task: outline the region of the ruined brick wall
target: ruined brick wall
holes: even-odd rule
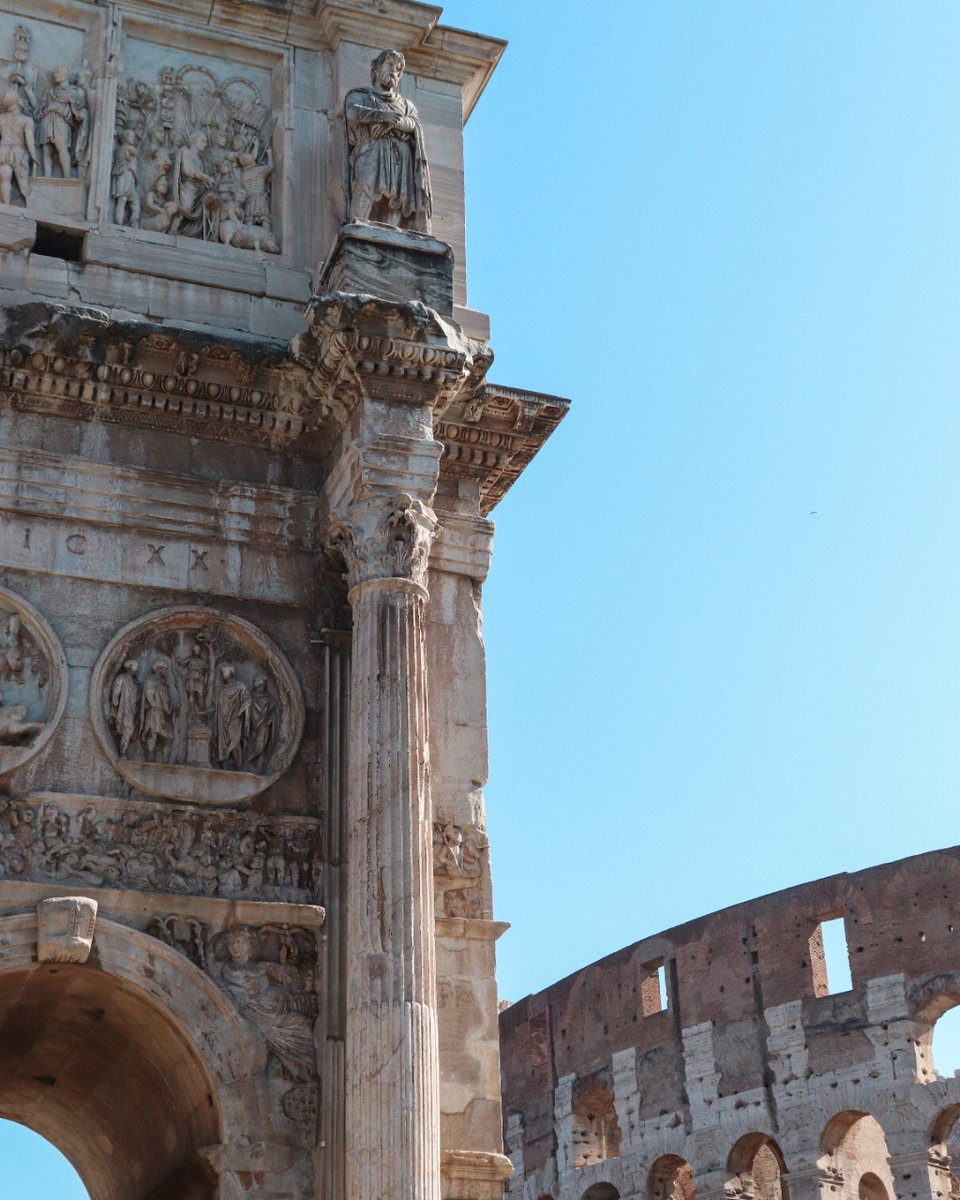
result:
[[[841,874],[723,910],[634,944],[507,1008],[501,1016],[505,1141],[515,1167],[508,1194],[514,1200],[611,1200],[632,1195],[656,1200],[878,1200],[948,1200],[954,1183],[946,1143],[960,1110],[960,1078],[938,1078],[930,1046],[935,1020],[960,1001],[960,851],[959,846],[852,874]],[[831,994],[820,923],[842,915],[848,946],[853,989]],[[668,1003],[659,1009],[653,993],[657,967],[663,966]],[[603,1117],[603,1137],[592,1133],[607,1096],[614,1119]]]

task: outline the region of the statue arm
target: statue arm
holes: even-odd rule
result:
[[[28,121],[24,127],[24,141],[29,156],[34,165],[38,165],[39,162],[36,150],[33,121]]]

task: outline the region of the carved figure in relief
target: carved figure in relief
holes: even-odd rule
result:
[[[489,846],[488,840],[483,832],[473,827],[462,828],[452,823],[435,822],[433,833],[434,871],[437,898],[436,911],[442,916],[475,919],[482,917],[482,894],[480,886],[483,874],[483,861]]]
[[[23,704],[6,705],[2,693],[0,693],[0,743],[7,744],[14,744],[20,741],[28,735],[41,731],[44,727],[44,722],[32,722],[27,720],[27,706]]]
[[[126,130],[121,136],[111,176],[111,198],[114,204],[114,219],[116,224],[136,226],[140,219],[141,209],[137,171],[137,160],[138,154],[136,133],[132,130]]]
[[[2,639],[3,679],[11,679],[18,683],[24,683],[24,660],[23,647],[21,643],[20,618],[16,613],[9,615],[4,625]]]
[[[174,234],[182,229],[186,233],[196,232],[202,226],[203,208],[202,202],[205,188],[213,186],[214,180],[204,169],[202,154],[207,146],[207,134],[201,129],[191,134],[187,144],[179,149],[174,162],[173,194],[177,207],[169,231]]]
[[[115,154],[118,164],[124,155],[124,132],[132,132],[143,200],[139,218],[128,223],[165,233],[196,237],[236,247],[280,253],[272,230],[271,197],[273,166],[270,144],[273,123],[256,87],[251,81],[235,76],[221,83],[208,67],[195,65],[180,68],[164,67],[159,70],[159,90],[142,80],[128,80],[119,87],[117,112],[118,138]],[[158,182],[165,174],[171,177],[165,186]]]
[[[236,925],[227,930],[225,938],[227,958],[220,967],[220,979],[244,1016],[252,1020],[262,1029],[269,1049],[289,1076],[297,1080],[310,1077],[315,1071],[313,1024],[317,1014],[315,970],[315,951],[310,962],[290,961],[289,954],[281,962],[279,945],[275,951],[276,961],[257,959],[257,939],[255,931],[248,926]],[[292,935],[287,931],[288,945]]]
[[[90,162],[91,152],[90,136],[93,117],[93,75],[89,68],[83,67],[74,72],[71,78],[74,94],[74,111],[76,115],[76,129],[73,150],[73,160],[80,170],[81,175],[85,174]]]
[[[31,33],[25,25],[17,25],[13,35],[13,62],[5,64],[0,71],[0,88],[14,90],[20,102],[20,107],[25,114],[32,118],[37,108],[38,80],[38,69],[28,64],[31,46]]]
[[[246,739],[249,733],[251,698],[247,686],[240,680],[236,679],[233,667],[225,663],[220,669],[221,682],[217,690],[215,706],[217,729],[217,756],[220,763],[226,766],[234,765],[239,769],[244,763]]]
[[[371,87],[354,89],[346,95],[345,114],[348,149],[348,170],[347,187],[349,219],[378,222],[429,233],[432,208],[431,186],[422,126],[415,105],[397,91],[405,66],[404,55],[389,48],[374,58],[371,67]]]
[[[265,765],[273,735],[274,726],[276,718],[276,707],[268,693],[268,682],[262,674],[256,678],[250,704],[250,735],[248,757],[251,763],[259,769]]]
[[[153,186],[144,197],[140,222],[141,228],[163,233],[168,232],[177,210],[177,204],[169,199],[170,184],[167,174],[159,174],[155,180]]]
[[[30,188],[29,179],[31,164],[38,167],[39,161],[35,146],[33,119],[22,112],[20,99],[14,91],[6,91],[0,99],[0,203],[11,204],[11,185],[14,179],[24,201],[29,197]]]
[[[159,747],[160,761],[166,761],[173,737],[171,718],[173,710],[167,679],[167,670],[164,662],[155,662],[143,688],[140,734],[148,759],[154,761],[155,752]]]
[[[43,95],[37,112],[38,128],[37,142],[41,148],[44,175],[52,176],[54,172],[54,159],[56,159],[63,178],[72,178],[72,161],[71,144],[75,134],[86,122],[84,113],[79,109],[77,91],[69,86],[70,69],[62,63],[53,68],[51,83]]]
[[[116,677],[111,687],[110,700],[110,724],[116,734],[119,752],[122,757],[126,755],[130,744],[137,732],[140,707],[140,691],[138,679],[139,666],[135,660],[124,661],[122,672]]]

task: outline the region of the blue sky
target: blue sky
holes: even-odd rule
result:
[[[467,128],[470,303],[492,314],[497,381],[572,397],[571,415],[498,509],[494,565],[485,593],[492,773],[487,795],[498,916],[514,926],[500,942],[501,994],[514,1000],[625,944],[706,912],[792,884],[954,843],[960,769],[960,584],[955,534],[960,523],[960,7],[952,0],[611,0],[595,5],[504,0],[449,0],[445,22],[510,38],[511,46]],[[17,1200],[75,1200],[67,1187],[11,1190]]]

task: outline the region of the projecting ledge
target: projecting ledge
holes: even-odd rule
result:
[[[510,923],[478,919],[437,917],[436,922],[436,936],[442,938],[455,938],[463,940],[482,940],[496,942],[510,927]]]

